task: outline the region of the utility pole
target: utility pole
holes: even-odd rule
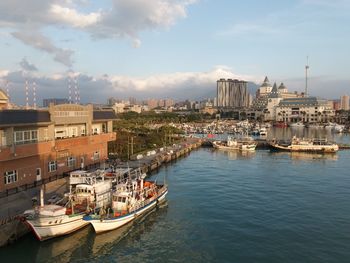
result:
[[[129,146],[129,136],[126,138],[128,138],[127,147],[127,155],[128,161],[130,159]]]
[[[134,154],[133,145],[134,144],[133,139],[134,139],[132,135],[131,138],[131,155],[133,155]]]

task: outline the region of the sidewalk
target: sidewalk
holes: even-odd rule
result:
[[[39,201],[40,189],[42,187],[35,187],[37,188],[30,189],[26,191],[20,192],[0,199],[0,220],[15,216],[22,213],[26,210],[32,208],[32,198],[36,196]],[[52,195],[57,194],[62,196],[67,190],[67,178],[63,178],[56,181],[51,182],[46,184],[45,195],[45,200],[48,200]]]

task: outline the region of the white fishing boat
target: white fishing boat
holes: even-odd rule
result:
[[[292,128],[301,128],[305,127],[305,124],[302,122],[298,122],[294,123],[291,123],[290,126]]]
[[[225,141],[215,141],[212,143],[214,148],[218,149],[227,150],[232,150],[251,151],[255,151],[257,144],[251,137],[235,138],[231,136],[228,136],[228,139]]]
[[[96,233],[100,233],[116,229],[124,225],[147,212],[157,205],[160,202],[165,199],[166,194],[168,193],[168,189],[166,185],[158,185],[154,182],[144,182],[144,175],[138,179],[134,180],[130,180],[124,184],[118,184],[113,194],[112,204],[110,208],[106,209],[101,209],[98,214],[96,213],[85,216],[84,219],[86,222],[91,223]]]
[[[79,171],[77,172],[72,172],[70,176],[70,191],[66,196],[66,201],[64,205],[52,204],[44,205],[43,196],[43,191],[41,191],[41,205],[37,206],[33,209],[24,212],[25,223],[28,225],[35,235],[40,241],[60,236],[67,235],[89,224],[83,220],[84,215],[89,211],[93,210],[98,211],[99,208],[109,203],[111,199],[111,180],[106,180],[102,177],[96,177],[96,174],[90,174],[86,172]]]
[[[329,142],[325,139],[300,139],[294,136],[290,142],[278,142],[274,140],[270,142],[271,147],[276,150],[295,152],[304,152],[325,153],[334,153],[338,151],[339,150],[339,146],[335,143]]]

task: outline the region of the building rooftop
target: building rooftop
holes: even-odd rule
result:
[[[263,83],[262,83],[261,87],[271,87],[268,77],[266,76]]]
[[[9,110],[0,110],[0,126],[17,125],[25,125],[43,123],[50,123],[52,122],[50,114],[48,110],[38,110],[14,109]],[[104,120],[113,120],[117,118],[113,110],[93,110],[93,121]]]
[[[48,111],[36,110],[1,110],[0,113],[0,125],[13,125],[20,124],[22,125],[36,123],[47,123],[51,122],[50,117],[50,115]]]
[[[114,114],[116,113],[112,110],[94,110],[93,113],[93,120],[104,120],[111,119],[115,119],[118,117]]]

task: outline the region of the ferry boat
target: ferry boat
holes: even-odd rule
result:
[[[64,205],[52,204],[44,205],[43,196],[43,191],[41,191],[41,205],[37,206],[33,209],[24,212],[24,216],[25,222],[33,232],[37,238],[37,239],[41,241],[60,236],[69,234],[88,225],[88,222],[84,221],[83,218],[87,211],[93,210],[97,211],[102,207],[110,202],[111,198],[111,189],[112,185],[111,180],[104,180],[104,178],[84,171],[78,171],[70,173],[70,191],[65,197],[69,199]]]
[[[339,146],[335,143],[329,142],[325,139],[314,139],[308,140],[304,139],[300,139],[295,136],[294,135],[291,142],[277,142],[274,140],[270,142],[270,144],[273,149],[285,151],[296,152],[305,152],[326,153],[334,153],[338,151],[339,150]]]
[[[100,233],[116,229],[130,222],[153,208],[160,202],[165,199],[168,189],[166,184],[159,185],[154,182],[144,181],[145,175],[135,180],[130,180],[123,184],[118,184],[113,194],[111,208],[106,209],[104,208],[100,210],[98,214],[96,213],[84,216],[84,222],[91,223],[96,233]]]
[[[228,136],[228,137],[227,141],[215,141],[212,143],[214,148],[218,149],[227,150],[232,150],[251,151],[255,151],[257,144],[251,137],[246,137],[239,139],[233,138],[235,137]]]

